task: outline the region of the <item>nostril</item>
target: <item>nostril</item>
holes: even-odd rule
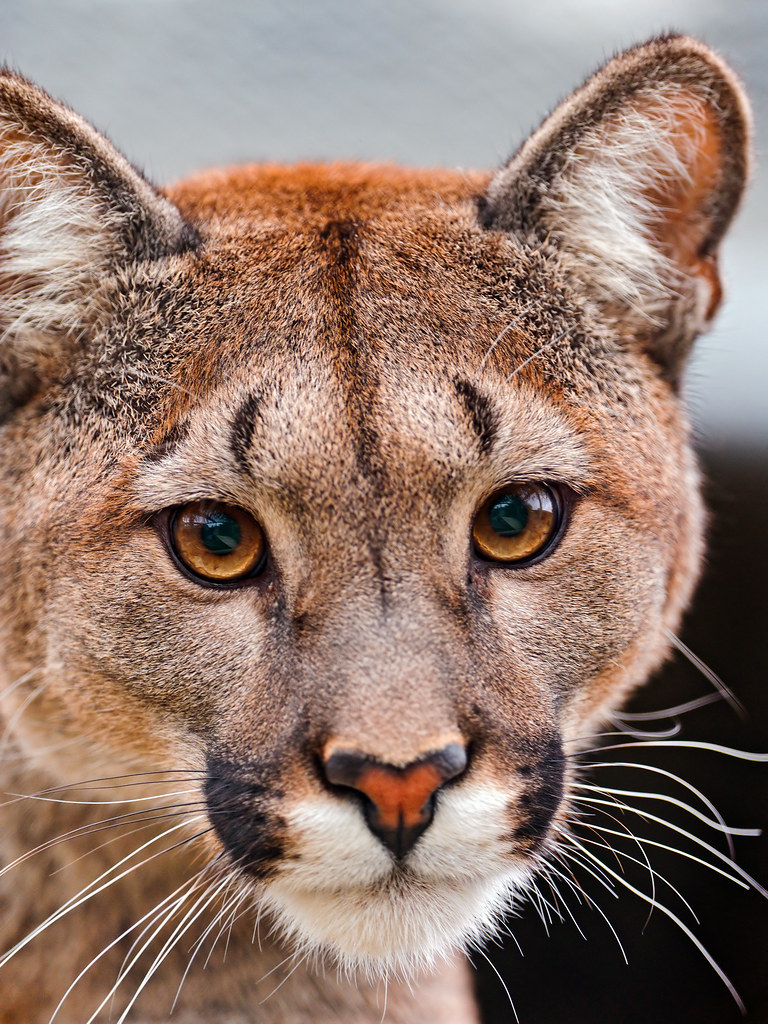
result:
[[[401,858],[406,855],[430,824],[434,813],[435,795],[438,790],[465,770],[467,762],[466,748],[461,743],[452,743],[437,751],[433,751],[402,767],[381,762],[359,751],[336,749],[325,759],[323,769],[329,783],[358,791],[365,797],[364,808],[365,818],[369,828],[396,857]]]

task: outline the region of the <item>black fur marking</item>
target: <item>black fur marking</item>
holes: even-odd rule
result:
[[[479,440],[481,451],[486,454],[490,449],[497,433],[497,419],[489,399],[478,391],[470,382],[462,379],[456,379],[455,384],[457,394],[462,401],[471,419],[473,428]]]
[[[230,446],[237,463],[244,472],[248,472],[249,468],[248,456],[253,434],[255,418],[260,415],[260,407],[264,396],[259,392],[252,392],[242,404],[234,416],[231,431]]]
[[[527,788],[518,800],[518,808],[522,820],[512,834],[512,840],[526,844],[538,842],[544,838],[561,803],[564,790],[565,758],[559,736],[549,736],[534,745],[539,748],[539,755],[535,762],[525,764],[518,769],[518,775],[527,780]]]
[[[330,321],[334,344],[339,346],[340,356],[338,376],[346,391],[347,417],[355,439],[358,467],[361,475],[373,480],[383,472],[382,461],[379,449],[379,435],[369,419],[378,384],[370,354],[371,341],[360,333],[356,310],[359,266],[361,261],[360,244],[361,226],[353,220],[328,221],[320,233],[328,259],[327,277],[329,298],[332,314]]]
[[[266,878],[285,857],[284,833],[286,824],[272,809],[273,803],[281,798],[282,792],[277,788],[274,769],[243,765],[213,755],[209,759],[205,787],[208,816],[218,836],[236,865],[244,872],[258,878]]]
[[[382,472],[378,433],[370,422],[370,409],[378,382],[368,357],[367,343],[359,333],[354,301],[357,289],[356,275],[360,257],[359,225],[353,221],[328,221],[321,232],[328,258],[329,297],[334,311],[335,328],[343,351],[339,377],[346,382],[347,396],[347,415],[355,437],[358,467],[364,477],[374,479]]]
[[[349,220],[342,221],[329,221],[322,230],[321,236],[326,243],[334,264],[338,267],[345,267],[358,256],[358,226],[356,222]]]
[[[378,536],[374,534],[368,538],[369,549],[375,567],[379,585],[379,592],[382,610],[383,614],[386,614],[389,608],[389,598],[388,589],[390,582],[389,576],[385,567],[383,557],[383,546]]]

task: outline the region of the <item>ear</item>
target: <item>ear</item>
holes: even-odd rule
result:
[[[620,332],[640,339],[670,379],[676,380],[695,336],[708,325],[721,299],[716,260],[717,247],[737,207],[748,172],[750,119],[746,98],[733,73],[709,48],[687,37],[659,38],[617,56],[573,94],[541,126],[491,182],[481,214],[487,227],[514,233],[533,245],[549,242],[568,254],[569,267]]]
[[[156,259],[192,245],[195,236],[174,206],[160,194],[88,123],[16,74],[0,71],[0,418],[30,390],[39,366],[56,357],[57,350],[82,333],[95,315],[100,286],[105,276],[127,261]]]

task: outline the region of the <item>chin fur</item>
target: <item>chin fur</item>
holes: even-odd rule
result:
[[[510,794],[480,786],[472,791],[445,794],[434,823],[403,864],[398,864],[368,831],[356,806],[328,800],[304,802],[289,816],[297,852],[258,894],[259,909],[269,915],[284,940],[300,955],[331,961],[344,972],[361,972],[369,978],[408,977],[433,967],[436,962],[495,934],[514,897],[527,887],[533,871],[532,859],[515,856],[501,836]]]
[[[496,932],[504,913],[510,909],[513,895],[523,887],[520,870],[462,885],[425,882],[405,872],[393,873],[386,883],[369,889],[341,893],[301,890],[279,882],[270,886],[269,892],[262,899],[264,908],[270,912],[282,936],[298,955],[330,961],[345,973],[361,973],[371,980],[393,977],[410,978],[430,969],[459,950],[465,950]]]

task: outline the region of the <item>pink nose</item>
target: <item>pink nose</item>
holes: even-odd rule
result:
[[[334,750],[324,762],[325,777],[333,785],[354,789],[365,796],[364,810],[368,827],[397,858],[404,857],[431,823],[434,814],[435,794],[443,785],[463,772],[467,763],[466,749],[461,743],[452,743],[438,751],[429,753],[403,767],[382,763],[361,752],[352,750]]]

